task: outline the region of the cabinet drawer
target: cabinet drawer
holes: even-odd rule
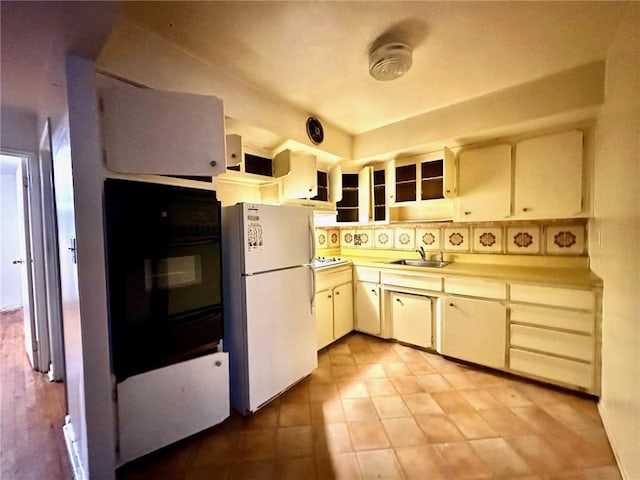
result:
[[[446,278],[444,284],[444,290],[448,293],[478,297],[496,299],[506,299],[506,284],[498,282],[459,278]]]
[[[592,337],[569,333],[539,328],[520,325],[511,325],[510,330],[510,346],[531,349],[591,362],[593,358],[593,351],[594,349]]]
[[[528,352],[512,348],[510,351],[510,369],[514,371],[533,375],[539,378],[582,387],[590,391],[593,389],[593,365],[531,352]]]
[[[570,311],[551,308],[511,304],[511,323],[524,323],[587,333],[592,334],[594,330],[594,318],[592,313]]]
[[[333,272],[329,271],[329,272],[316,273],[316,292],[317,292],[333,288],[333,287],[347,283],[352,281],[352,273],[351,268]]]
[[[588,310],[593,310],[594,306],[594,296],[591,290],[566,289],[553,287],[525,285],[515,284],[511,286],[511,301],[518,302],[536,303],[548,305]]]
[[[354,276],[356,280],[364,281],[374,283],[379,283],[380,273],[378,269],[370,267],[361,267],[359,266],[354,268]]]
[[[404,274],[400,273],[381,271],[381,282],[385,285],[411,288],[423,290],[442,291],[442,277],[433,277],[421,275]]]

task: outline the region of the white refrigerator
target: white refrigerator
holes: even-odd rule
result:
[[[240,203],[222,209],[222,235],[224,315],[224,347],[229,353],[231,407],[243,415],[253,413],[266,403],[312,372],[317,367],[316,334],[314,315],[315,279],[312,265],[315,254],[312,211],[302,207]]]

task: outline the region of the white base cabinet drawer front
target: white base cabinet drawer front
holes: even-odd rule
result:
[[[595,302],[594,293],[590,290],[568,289],[561,288],[542,286],[511,284],[511,301],[515,302],[534,303],[545,305],[555,306],[593,311]]]
[[[445,292],[460,295],[496,299],[506,299],[506,284],[498,282],[461,278],[445,278],[444,287]]]
[[[374,283],[379,283],[380,272],[377,268],[363,267],[354,267],[354,278],[357,280],[369,282]]]
[[[418,275],[403,274],[391,272],[381,271],[381,283],[386,286],[392,286],[412,288],[421,290],[442,291],[442,277],[433,277]]]
[[[392,335],[396,340],[418,346],[428,348],[432,346],[432,303],[430,297],[395,292],[391,292],[390,296],[392,313]]]
[[[441,353],[444,355],[495,368],[505,368],[507,326],[506,321],[506,307],[498,302],[455,297],[445,297],[444,317],[442,327]]]
[[[511,304],[511,323],[522,323],[543,326],[592,334],[594,330],[594,317],[593,313],[571,311],[558,309],[523,305]]]
[[[317,292],[329,289],[337,285],[340,285],[352,281],[352,273],[351,268],[334,272],[330,271],[324,271],[316,272],[316,290]]]
[[[592,365],[579,362],[531,352],[524,351],[512,348],[510,351],[510,369],[517,373],[518,372],[532,375],[541,379],[545,379],[570,385],[574,385],[592,391],[593,389],[594,378]]]
[[[539,351],[585,361],[592,362],[594,353],[594,345],[592,337],[576,334],[556,331],[540,328],[518,325],[511,325],[510,332],[510,346]]]

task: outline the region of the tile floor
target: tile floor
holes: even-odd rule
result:
[[[250,417],[244,418],[234,414],[222,424],[127,465],[118,471],[119,479],[297,479],[422,479],[621,480],[620,475],[597,411],[595,400],[511,377],[459,364],[430,353],[356,333],[352,333],[319,353],[319,366],[309,377]]]

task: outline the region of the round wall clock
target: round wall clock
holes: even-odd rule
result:
[[[318,144],[322,143],[324,137],[324,133],[323,128],[321,122],[317,118],[313,117],[309,117],[306,123],[306,127],[307,133],[310,139],[314,144]]]

